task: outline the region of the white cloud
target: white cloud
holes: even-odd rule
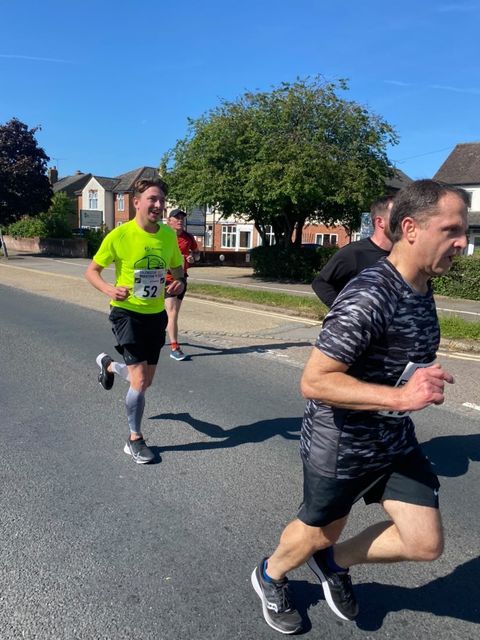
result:
[[[470,88],[465,88],[455,87],[447,85],[428,85],[428,88],[436,90],[451,91],[449,92],[463,93],[473,95],[480,95],[480,89]]]
[[[41,57],[33,56],[29,56],[14,54],[0,54],[0,58],[15,59],[29,60],[34,61],[44,62],[63,63],[71,64],[72,62],[68,60]]]

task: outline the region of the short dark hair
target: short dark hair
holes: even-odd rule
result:
[[[164,195],[167,195],[167,188],[166,184],[162,179],[158,178],[145,178],[139,180],[135,182],[134,187],[134,196],[138,197],[146,190],[151,187],[158,187],[162,191]]]
[[[406,217],[412,217],[420,223],[424,224],[428,218],[436,214],[436,208],[440,199],[449,193],[457,195],[465,204],[467,208],[471,202],[468,194],[464,189],[441,182],[429,179],[424,179],[412,182],[398,192],[394,199],[389,224],[391,237],[394,243],[398,241],[402,236],[401,224]]]
[[[375,217],[380,216],[384,217],[388,212],[389,206],[393,201],[393,195],[387,195],[379,198],[373,202],[370,207],[370,216],[373,227],[375,218]]]

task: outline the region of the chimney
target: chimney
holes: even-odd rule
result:
[[[51,185],[55,184],[58,180],[58,171],[56,167],[52,167],[48,169],[47,175]]]

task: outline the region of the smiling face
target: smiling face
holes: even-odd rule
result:
[[[418,252],[420,269],[427,278],[444,274],[450,269],[454,257],[462,253],[467,245],[467,209],[465,204],[459,196],[450,192],[441,197],[433,214],[421,220],[416,221],[410,220],[405,231],[407,235],[414,239]]]
[[[136,221],[141,227],[152,232],[156,230],[158,221],[162,218],[165,208],[165,196],[162,190],[156,186],[151,186],[141,193],[134,197],[133,202],[136,212]]]

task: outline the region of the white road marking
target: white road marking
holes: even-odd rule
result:
[[[468,402],[466,402],[461,405],[478,411],[480,411],[480,405]]]
[[[224,307],[236,310],[240,310],[249,313],[262,316],[279,318],[302,324],[308,324],[312,326],[320,326],[321,322],[320,320],[312,320],[307,318],[303,318],[285,315],[286,314],[277,313],[242,307],[238,305],[233,305],[226,303],[222,303],[196,298],[193,293],[190,296],[189,300],[193,300],[197,303],[219,307]]]

